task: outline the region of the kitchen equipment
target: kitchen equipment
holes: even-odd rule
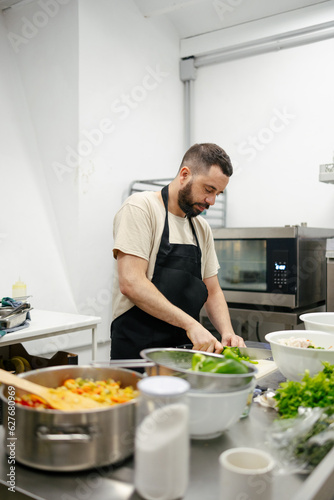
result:
[[[302,224],[301,226],[294,226],[263,228],[223,228],[213,230],[216,251],[220,265],[218,278],[228,304],[242,304],[262,306],[271,306],[272,310],[285,308],[290,309],[325,304],[326,298],[326,239],[334,236],[334,229],[310,228]]]
[[[54,471],[76,471],[91,468],[96,468],[117,463],[133,454],[134,442],[136,398],[129,402],[105,408],[72,412],[65,412],[57,410],[42,409],[38,410],[20,405],[15,405],[15,448],[16,460],[21,463],[39,469]],[[22,378],[51,387],[56,387],[62,384],[65,379],[81,377],[96,380],[111,378],[120,382],[123,387],[131,385],[135,388],[142,375],[131,370],[108,367],[77,366],[67,366],[51,367],[20,374]],[[4,442],[6,450],[11,437],[8,427],[10,419],[8,395],[8,388],[2,385],[0,394],[3,404],[3,419],[5,430]],[[17,394],[22,394],[18,389]]]
[[[258,500],[269,500],[273,498],[273,470],[276,464],[275,459],[267,452],[257,448],[243,447],[226,449],[219,457],[220,474],[220,491],[219,500],[233,500],[237,499]]]
[[[305,374],[305,370],[309,370],[310,375],[313,376],[324,368],[322,361],[326,361],[334,365],[334,336],[330,333],[311,330],[285,330],[269,333],[264,337],[270,344],[274,360],[282,374],[289,380],[300,381]],[[310,340],[317,347],[322,347],[323,349],[304,348],[287,346],[279,342],[280,339],[289,339],[292,338],[301,338]]]
[[[217,437],[238,421],[245,409],[250,392],[253,392],[254,386],[252,383],[248,386],[234,391],[217,393],[191,391],[187,394],[189,406],[189,427],[191,438],[196,439],[211,439]]]
[[[17,298],[23,295],[24,296],[26,296],[27,288],[26,284],[19,278],[18,281],[15,282],[12,287],[12,296],[13,298]]]
[[[300,319],[304,322],[306,330],[313,330],[326,332],[330,333],[334,333],[334,312],[324,312],[322,313],[311,313],[300,315]]]
[[[242,356],[248,357],[250,360],[257,361],[255,365],[257,370],[255,374],[255,379],[259,379],[277,370],[277,365],[272,359],[272,354],[271,350],[266,348],[248,347],[238,347],[239,350]],[[186,344],[180,347],[184,349],[191,349],[193,344]]]
[[[190,445],[189,434],[189,410],[186,398],[186,394],[190,387],[188,382],[177,377],[163,376],[152,376],[139,381],[138,386],[140,393],[137,406],[137,425],[135,441],[135,488],[144,499],[176,500],[184,497],[188,485]]]
[[[229,392],[239,390],[249,386],[257,372],[256,364],[245,363],[248,367],[248,373],[242,374],[216,374],[204,372],[191,371],[192,356],[196,353],[201,352],[196,350],[171,348],[152,348],[141,351],[141,356],[149,362],[153,362],[158,367],[159,375],[177,376],[189,381],[192,391],[219,392]],[[221,358],[222,356],[218,354],[210,354],[202,352],[200,353],[207,357],[215,357]],[[158,370],[150,367],[147,372],[150,376],[153,370]]]
[[[2,319],[5,319],[16,314],[17,314],[22,311],[29,308],[30,307],[26,304],[24,303],[14,307],[9,307],[5,309],[7,309],[6,312],[3,312],[2,317]],[[4,309],[6,308],[1,308]]]
[[[22,324],[26,320],[28,312],[33,309],[33,308],[28,305],[28,308],[25,303],[16,308],[6,307],[0,307],[0,329],[6,329],[13,328]]]
[[[60,395],[53,392],[50,388],[37,384],[1,369],[0,370],[0,381],[8,386],[12,386],[16,389],[20,389],[24,391],[41,397],[50,406],[54,409],[65,411],[72,411],[85,410],[104,407],[101,404],[91,399],[78,394],[76,394],[70,391],[65,392]]]
[[[184,376],[183,372],[179,372],[178,370],[171,370],[161,366],[155,362],[141,359],[121,359],[117,360],[111,360],[107,362],[93,362],[92,364],[96,366],[119,366],[125,368],[145,368],[149,376],[163,374],[174,375],[182,377]],[[272,353],[270,349],[256,348],[239,348],[242,354],[249,357],[252,360],[257,360],[257,363],[252,365],[255,370],[254,375],[255,379],[259,379],[277,370],[277,365],[272,359]],[[214,380],[210,379],[201,380],[200,382],[194,378],[195,371],[193,374],[192,383],[193,385],[192,390],[198,390],[198,387],[210,387],[210,392],[220,392],[222,389],[225,390],[228,383],[227,379]],[[191,362],[192,361],[188,360],[186,369],[190,368]],[[203,373],[198,373],[198,375],[206,375]],[[202,355],[207,353],[201,352]],[[193,353],[198,351],[190,351]],[[165,362],[170,363],[166,359]],[[247,381],[243,381],[243,383],[247,383]],[[222,373],[218,376],[221,377]]]
[[[327,249],[326,253],[327,265],[327,290],[326,307],[326,311],[330,312],[334,312],[334,239],[328,239],[327,242]]]

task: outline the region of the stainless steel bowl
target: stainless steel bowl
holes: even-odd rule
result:
[[[15,405],[15,446],[16,460],[21,463],[39,469],[54,471],[74,471],[114,464],[128,457],[133,453],[134,443],[136,399],[129,402],[105,408],[72,412],[63,412],[58,410],[29,408],[18,404]],[[69,366],[51,367],[28,372],[19,376],[48,387],[56,387],[61,385],[65,379],[81,377],[99,380],[110,378],[120,382],[123,387],[131,384],[135,389],[142,375],[130,370],[113,367]],[[7,386],[2,386],[0,396],[3,402],[5,435],[4,440],[5,450],[11,438],[9,426],[11,422],[10,416],[13,412],[12,404],[8,405],[8,390]],[[23,391],[16,390],[18,395]]]
[[[146,368],[148,375],[152,375],[156,374],[177,376],[185,379],[190,383],[192,391],[202,391],[214,393],[230,392],[244,389],[251,383],[257,372],[257,368],[252,363],[245,363],[248,368],[248,373],[242,374],[217,374],[192,371],[191,368],[193,355],[199,352],[207,357],[224,358],[221,354],[211,354],[199,351],[189,349],[177,348],[152,348],[143,350],[140,354],[147,362],[154,363],[155,367],[150,366]]]

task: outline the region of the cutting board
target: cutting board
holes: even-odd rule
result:
[[[277,366],[275,362],[270,360],[262,359],[264,360],[256,360],[259,362],[253,366],[257,367],[258,372],[255,376],[256,379],[259,379],[277,370]]]

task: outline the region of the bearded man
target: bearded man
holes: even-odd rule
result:
[[[210,143],[194,144],[184,155],[178,173],[171,183],[158,192],[147,191],[133,194],[123,204],[114,219],[114,257],[117,261],[113,292],[113,312],[111,328],[111,359],[139,358],[141,349],[161,347],[175,347],[190,343],[197,350],[220,353],[224,346],[245,346],[243,339],[234,333],[226,301],[218,280],[219,263],[215,251],[211,227],[200,214],[214,204],[217,196],[224,192],[233,172],[230,158],[221,147]],[[220,341],[199,322],[200,311],[203,305],[212,324],[221,336]]]

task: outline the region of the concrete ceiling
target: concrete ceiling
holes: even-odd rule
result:
[[[287,13],[302,14],[303,9],[313,5],[331,3],[333,0],[132,0],[143,16],[147,18],[160,17],[167,18],[174,27],[181,40],[221,30],[225,28],[238,27],[253,21],[269,19],[272,21],[276,15]],[[18,4],[27,4],[35,0],[0,0],[0,11]]]
[[[282,13],[294,11],[313,5],[320,4],[326,4],[328,0],[211,0],[133,0],[134,4],[136,5],[143,16],[149,18],[154,17],[163,16],[169,20],[175,28],[180,38],[183,39],[235,26],[239,26],[248,22],[268,18]]]

